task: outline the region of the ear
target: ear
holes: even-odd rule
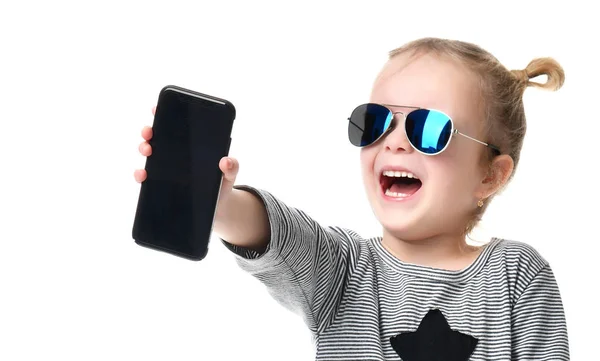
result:
[[[496,193],[505,185],[513,171],[514,167],[514,163],[512,158],[508,155],[504,154],[495,157],[489,166],[488,171],[486,172],[479,188],[478,198],[482,199],[486,199]]]

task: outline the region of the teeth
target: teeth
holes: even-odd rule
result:
[[[398,177],[398,178],[402,177],[418,179],[418,177],[414,175],[414,174],[410,172],[392,171],[384,171],[383,174],[384,176],[391,177]]]
[[[385,193],[386,196],[397,198],[404,198],[408,196],[408,194],[401,193],[395,192],[393,192],[388,189]]]

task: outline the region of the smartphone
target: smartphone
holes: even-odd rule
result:
[[[206,257],[213,226],[214,218],[222,181],[222,172],[219,167],[220,160],[228,154],[231,142],[231,135],[236,112],[234,105],[229,101],[169,84],[160,91],[153,121],[153,137],[149,142],[153,151],[146,161],[147,178],[141,185],[132,232],[133,238],[138,245],[196,261],[200,261]]]

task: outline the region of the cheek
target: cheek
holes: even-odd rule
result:
[[[476,167],[466,163],[456,161],[456,159],[440,159],[435,160],[430,166],[429,173],[435,184],[434,185],[438,197],[450,200],[454,203],[462,203],[460,200],[470,201],[473,192],[477,184],[477,180]]]
[[[375,158],[377,153],[376,149],[372,148],[363,148],[360,152],[360,156],[361,168],[363,172],[368,171],[372,171],[374,167]]]
[[[377,149],[373,148],[363,148],[360,153],[361,173],[362,171],[363,180],[366,181],[372,178],[374,170],[375,159],[377,154]]]

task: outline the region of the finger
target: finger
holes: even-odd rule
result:
[[[134,173],[134,180],[135,178],[136,182],[141,183],[146,180],[147,176],[147,174],[146,170],[142,169],[136,169]]]
[[[142,130],[141,135],[142,133],[142,138],[147,141],[151,140],[153,135],[153,131],[152,127],[148,126],[145,126]]]
[[[152,147],[146,142],[142,142],[139,146],[139,152],[144,156],[149,157],[152,153]]]
[[[236,158],[228,157],[223,157],[220,162],[219,166],[223,173],[224,179],[229,182],[234,182],[238,173],[239,169],[239,163]]]

